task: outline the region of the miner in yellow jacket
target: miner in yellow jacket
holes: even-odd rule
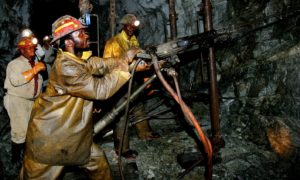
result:
[[[103,57],[105,58],[114,57],[121,57],[129,48],[136,47],[140,47],[138,40],[134,34],[139,26],[139,22],[134,14],[126,14],[121,20],[120,22],[123,26],[121,32],[116,35],[107,41],[105,45]],[[146,120],[135,124],[139,138],[149,140],[159,137],[158,133],[153,133],[150,127],[148,120]],[[121,139],[122,131],[124,125],[125,124],[121,122],[125,120],[124,114],[123,116],[119,117],[119,122],[116,123],[114,130],[114,139],[115,149],[118,154],[119,144]],[[127,158],[133,158],[137,156],[137,152],[129,148],[129,141],[128,132],[125,132],[125,136],[121,155]],[[135,117],[139,117],[145,114],[143,105],[140,101],[139,103],[135,104],[133,112]],[[144,64],[137,67],[136,71],[145,71],[150,69],[150,65]],[[127,90],[125,89],[118,92],[123,97],[119,100],[118,104],[124,102]]]
[[[102,58],[96,57],[91,57],[86,61],[82,59],[82,51],[89,47],[88,41],[89,37],[86,33],[86,27],[81,24],[79,20],[69,15],[66,15],[61,17],[53,23],[52,28],[53,42],[57,42],[59,49],[55,60],[51,70],[49,79],[45,93],[35,100],[28,128],[26,139],[26,148],[23,165],[20,176],[21,179],[52,180],[57,179],[65,166],[69,165],[74,166],[78,166],[85,169],[91,179],[112,179],[112,174],[106,157],[103,151],[92,141],[93,137],[93,122],[92,118],[93,100],[101,100],[108,99],[126,83],[130,78],[130,74],[128,71],[128,64],[136,54],[138,50],[130,50],[125,53],[122,59],[109,59],[104,62]]]

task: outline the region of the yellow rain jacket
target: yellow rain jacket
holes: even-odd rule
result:
[[[113,37],[109,40],[106,43],[103,55],[104,58],[118,57],[122,57],[122,56],[128,49],[132,47],[136,47],[139,48],[139,43],[135,35],[134,35],[129,39],[128,35],[126,34],[124,30],[123,29],[120,33]]]
[[[130,76],[128,70],[119,68],[120,59],[111,59],[104,61],[100,58],[96,57],[91,57],[87,62],[79,58],[70,53],[59,50],[57,57],[52,67],[49,82],[47,85],[46,92],[35,101],[28,128],[26,143],[26,156],[35,161],[46,164],[61,165],[80,165],[88,162],[92,143],[93,124],[92,120],[93,100],[104,100],[110,97],[129,80]],[[101,78],[97,77],[102,74]]]
[[[107,41],[105,45],[103,57],[106,58],[111,58],[122,57],[123,54],[129,49],[133,47],[139,48],[140,46],[138,41],[135,35],[134,35],[129,38],[129,37],[123,29],[122,31]],[[137,132],[138,136],[141,138],[145,138],[153,133],[152,132],[148,119],[144,121],[140,122],[135,125]],[[118,149],[119,143],[123,133],[122,134],[123,127],[121,122],[126,117],[122,116],[124,117],[119,117],[121,121],[117,123],[114,130],[114,141],[116,150]],[[142,116],[145,114],[143,105],[140,101],[139,103],[135,102],[135,108],[133,112],[134,115],[138,117]],[[127,131],[125,134],[122,152],[125,152],[129,150],[129,136]],[[135,77],[135,84],[133,85],[137,85],[142,82],[143,82],[143,75],[138,75],[140,76]],[[128,92],[123,89],[124,90],[119,93],[123,93],[123,98],[119,100],[118,104],[119,103],[126,100],[126,93]]]

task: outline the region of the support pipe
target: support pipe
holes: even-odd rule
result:
[[[115,28],[116,20],[115,5],[115,0],[110,0],[110,9],[109,18],[109,22],[110,34],[112,38],[115,34]]]
[[[211,141],[214,151],[218,151],[219,149],[225,145],[225,143],[221,136],[220,129],[219,107],[218,96],[217,80],[216,75],[216,65],[214,48],[210,47],[208,50],[209,62],[209,67],[210,89],[210,110],[211,124],[212,134]],[[204,31],[207,32],[213,30],[212,17],[212,5],[210,0],[202,0],[202,10],[204,14]]]
[[[171,40],[175,40],[177,37],[177,27],[176,23],[177,17],[175,7],[175,0],[170,0],[168,1],[169,5],[169,14],[170,28],[171,36]]]
[[[204,156],[207,160],[205,172],[205,179],[207,180],[211,180],[212,178],[212,147],[210,142],[202,130],[197,120],[194,115],[190,109],[186,104],[178,95],[173,89],[167,82],[160,71],[158,64],[157,56],[153,54],[151,54],[152,60],[154,67],[156,73],[159,79],[165,88],[170,94],[173,98],[180,106],[185,116],[189,123],[191,123],[195,129],[200,139],[203,144],[204,150]]]
[[[94,134],[96,134],[98,133],[105,128],[108,124],[112,123],[117,115],[123,110],[124,110],[127,103],[127,101],[125,101],[119,106],[111,112],[106,114],[106,115],[97,122],[94,127]],[[131,101],[137,97],[144,89],[145,88],[150,84],[157,78],[156,74],[154,74],[141,86],[131,95],[128,101]]]

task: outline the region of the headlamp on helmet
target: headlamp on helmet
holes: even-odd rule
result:
[[[38,39],[34,37],[33,36],[32,40],[31,40],[34,45],[37,45],[38,43]]]
[[[50,39],[50,37],[46,35],[45,37],[44,35],[43,41],[49,41]]]
[[[138,27],[140,25],[140,21],[139,20],[135,20],[133,24],[134,26]]]
[[[29,37],[33,35],[32,31],[29,29],[24,29],[21,34],[21,37]]]

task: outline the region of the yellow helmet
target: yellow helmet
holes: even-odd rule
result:
[[[131,24],[137,27],[139,26],[140,22],[135,15],[131,14],[127,14],[123,16],[120,22],[120,23],[124,25],[125,24]]]

